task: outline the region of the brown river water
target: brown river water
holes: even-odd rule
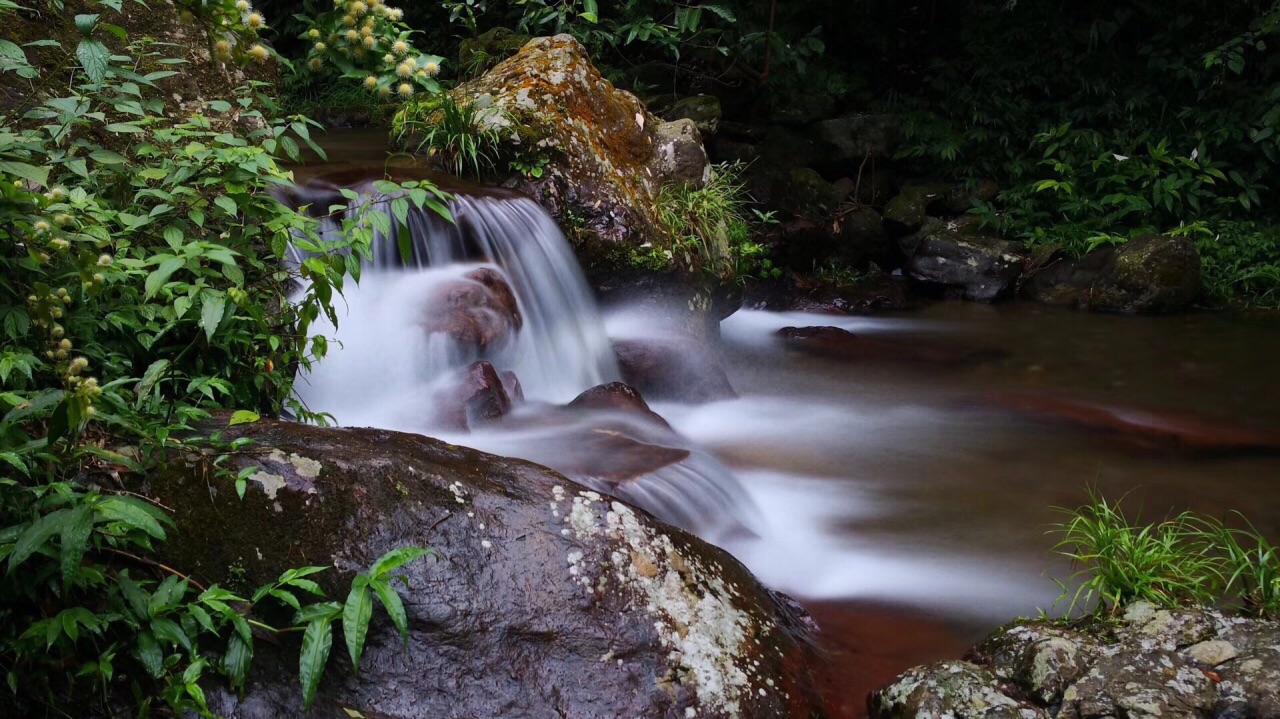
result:
[[[1151,520],[1188,508],[1217,516],[1240,509],[1270,538],[1280,541],[1280,454],[1257,451],[1194,452],[1151,435],[1120,431],[1113,418],[1150,424],[1138,411],[1174,419],[1197,434],[1233,429],[1273,439],[1280,436],[1280,315],[1204,314],[1169,317],[1126,317],[1090,314],[1024,303],[998,304],[938,303],[910,312],[857,318],[742,311],[724,322],[722,355],[740,399],[703,405],[653,404],[685,436],[733,470],[758,508],[758,537],[724,544],[771,586],[800,598],[820,622],[829,659],[827,683],[833,717],[862,717],[866,693],[913,664],[956,656],[993,627],[1016,616],[1051,610],[1072,568],[1052,553],[1061,508],[1081,505],[1091,487]],[[980,362],[930,363],[814,356],[782,345],[773,334],[781,327],[838,325],[858,334],[940,346],[986,349]],[[332,133],[324,142],[330,161],[296,168],[297,178],[380,162],[386,151],[381,132]],[[645,316],[606,316],[612,337],[650,332]],[[409,158],[395,158],[392,166],[413,167]]]

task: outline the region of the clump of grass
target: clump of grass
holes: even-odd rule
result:
[[[746,211],[747,197],[741,179],[743,167],[740,163],[714,165],[710,180],[702,187],[687,185],[670,185],[661,189],[657,202],[659,226],[672,244],[672,251],[690,269],[700,267],[708,269],[717,274],[733,268],[733,238],[751,234]]]
[[[392,118],[392,136],[400,145],[416,143],[414,151],[433,157],[440,166],[456,175],[482,178],[496,170],[502,139],[500,131],[495,124],[486,122],[483,113],[498,111],[473,103],[458,103],[448,92],[427,98],[410,100]]]
[[[1161,607],[1199,606],[1238,607],[1256,616],[1280,616],[1280,553],[1238,512],[1232,514],[1244,527],[1234,527],[1221,520],[1187,511],[1155,523],[1139,523],[1127,516],[1119,502],[1112,502],[1091,490],[1088,503],[1076,509],[1062,510],[1067,517],[1051,531],[1061,536],[1054,551],[1070,560],[1077,571],[1065,582],[1057,582],[1064,592],[1059,601],[1070,599],[1069,611],[1081,608],[1112,614],[1133,601],[1146,601]]]

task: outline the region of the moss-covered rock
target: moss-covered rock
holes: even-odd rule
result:
[[[1191,307],[1201,295],[1201,262],[1192,240],[1152,235],[1133,239],[1117,247],[1102,248],[1077,259],[1060,259],[1049,264],[1028,279],[1025,285],[1025,294],[1036,301],[1099,311],[1130,313],[1163,313],[1183,311]]]
[[[243,502],[229,480],[212,475],[204,457],[179,458],[168,471],[149,478],[149,492],[175,511],[177,527],[162,549],[165,563],[206,581],[241,587],[271,581],[288,567],[330,564],[317,578],[331,597],[343,598],[352,576],[390,549],[409,545],[433,548],[436,555],[405,565],[403,595],[409,630],[407,645],[378,611],[357,675],[335,650],[310,715],[303,711],[297,683],[297,636],[259,642],[249,686],[243,698],[211,684],[206,688],[213,712],[228,719],[369,716],[403,719],[454,716],[501,717],[812,717],[818,705],[804,671],[809,656],[794,633],[803,619],[762,586],[731,556],[620,501],[577,485],[549,469],[413,435],[378,430],[327,429],[266,420],[230,429],[223,437],[248,436],[256,442],[233,457],[231,471],[254,467]]]
[[[692,120],[704,137],[715,135],[718,131],[723,112],[719,98],[711,95],[700,95],[676,100],[667,108],[661,112],[662,116],[669,121],[684,119]]]
[[[533,38],[529,35],[522,34],[505,27],[496,27],[476,37],[463,39],[459,45],[458,56],[459,66],[470,72],[484,71],[517,52]]]
[[[592,65],[583,46],[568,34],[534,39],[479,78],[453,91],[460,103],[484,97],[490,109],[481,114],[484,124],[501,132],[508,152],[545,155],[549,160],[540,178],[521,176],[515,186],[537,199],[567,231],[589,276],[595,278],[629,269],[630,250],[662,237],[655,203],[664,180],[685,181],[694,172],[685,172],[694,155],[699,155],[705,169],[705,152],[691,152],[694,143],[701,151],[701,137],[679,128],[660,136],[660,121],[632,94],[614,86]]]

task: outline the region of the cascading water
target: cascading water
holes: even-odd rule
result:
[[[319,178],[288,193],[286,199],[297,206],[323,209],[348,202],[338,191],[347,187],[359,193],[346,212],[349,217],[368,217],[367,212],[386,212],[390,232],[374,232],[372,258],[338,304],[338,327],[319,325],[314,330],[333,339],[327,356],[298,378],[297,392],[310,411],[327,413],[346,426],[371,426],[427,434],[488,451],[533,460],[647,509],[665,520],[713,538],[749,525],[749,502],[732,473],[711,456],[692,446],[656,416],[604,407],[587,410],[560,406],[586,390],[620,378],[605,326],[568,243],[547,213],[530,198],[504,190],[450,186],[452,223],[429,209],[410,209],[404,223],[409,243],[402,248],[400,223],[376,195],[370,179],[339,175]],[[454,406],[486,375],[474,368],[481,359],[502,375],[500,394],[528,401],[500,407],[501,421],[466,422]],[[339,232],[342,217],[320,217],[322,234]]]

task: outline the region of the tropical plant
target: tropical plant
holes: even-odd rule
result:
[[[245,598],[215,586],[207,587],[150,557],[172,529],[167,510],[130,491],[122,478],[146,473],[177,452],[199,457],[216,467],[211,476],[244,494],[246,473],[220,469],[229,453],[245,451],[248,439],[225,443],[200,438],[194,428],[216,408],[238,408],[233,423],[284,412],[314,418],[292,395],[293,371],[326,354],[327,339],[308,330],[322,314],[336,320],[332,304],[348,279],[357,277],[375,227],[361,217],[345,218],[342,233],[319,236],[315,220],[277,201],[273,193],[289,180],[278,159],[299,157],[302,143],[319,153],[304,117],[281,118],[258,82],[241,87],[233,98],[207,100],[207,114],[174,111],[161,87],[183,62],[149,39],[125,37],[123,47],[103,57],[99,33],[124,34],[105,14],[74,17],[75,45],[44,38],[26,46],[0,45],[1,72],[38,85],[0,116],[0,519],[0,553],[7,575],[0,587],[0,668],[21,704],[79,716],[131,694],[144,714],[157,696],[174,710],[207,713],[200,681],[215,671],[242,688],[252,654],[252,628],[273,632],[258,612],[271,602],[300,611],[291,627],[304,632],[303,694],[313,694],[333,622],[341,614],[347,647],[357,661],[367,626],[369,591],[378,596],[399,627],[398,600],[388,595],[388,572],[420,551],[393,552],[353,581],[353,620],[323,604],[303,606],[299,596],[316,595],[312,567],[293,570]],[[389,185],[371,205],[434,202],[434,187]],[[52,59],[39,68],[27,59],[33,46]]]

